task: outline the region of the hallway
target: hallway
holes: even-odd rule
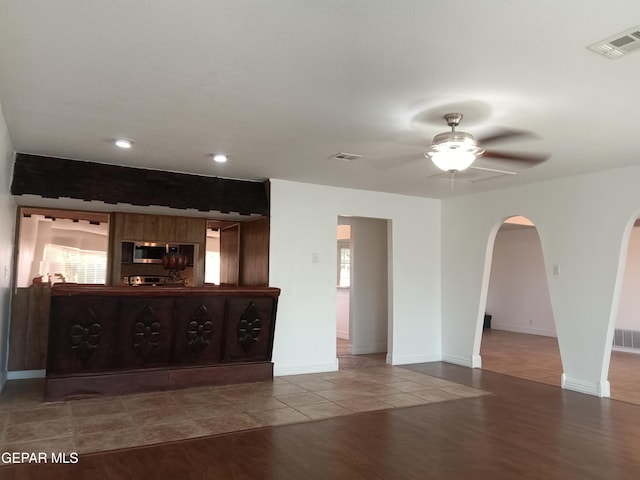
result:
[[[561,377],[563,371],[560,356],[557,339],[552,337],[525,334],[493,329],[484,329],[480,352],[482,360],[482,369],[560,387]],[[612,351],[608,378],[611,386],[611,398],[633,404],[640,405],[640,355],[624,352]]]

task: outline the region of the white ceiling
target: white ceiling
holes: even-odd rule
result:
[[[127,0],[0,0],[0,99],[15,151],[76,159],[235,178],[258,179],[273,178],[439,198],[640,163],[638,144],[640,125],[633,111],[639,100],[640,52],[613,61],[587,50],[588,45],[640,24],[640,1],[586,2],[582,0]],[[524,129],[538,133],[539,139],[492,145],[495,150],[551,153],[549,161],[527,170],[485,159],[476,163],[519,173],[471,183],[456,183],[452,192],[448,178],[427,178],[439,171],[422,155],[434,134],[448,129],[440,116],[452,110],[465,114],[461,128],[481,137],[496,127]],[[122,135],[135,141],[131,151],[117,151],[111,142]],[[365,156],[349,163],[327,159],[340,151]],[[212,163],[210,153],[226,152],[231,160],[224,166]]]

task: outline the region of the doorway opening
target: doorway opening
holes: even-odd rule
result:
[[[385,365],[388,349],[389,314],[388,309],[389,284],[388,247],[388,221],[384,219],[338,216],[337,235],[336,281],[337,289],[336,340],[340,369]]]
[[[640,286],[640,219],[636,219],[630,232],[619,303],[614,332],[609,366],[608,377],[611,387],[611,398],[635,404],[640,405],[640,319],[637,314],[640,307],[640,297],[637,293]]]
[[[486,311],[482,334],[480,351],[483,369],[553,385],[560,386],[563,372],[549,292],[541,242],[535,225],[527,217],[515,216],[505,220],[498,230],[494,242],[490,277],[487,294]]]

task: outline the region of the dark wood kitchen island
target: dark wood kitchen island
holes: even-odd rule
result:
[[[46,378],[46,400],[51,401],[100,395],[114,395],[199,386],[254,382],[273,378],[272,353],[277,305],[280,289],[268,287],[131,287],[89,286],[61,284],[52,286]]]

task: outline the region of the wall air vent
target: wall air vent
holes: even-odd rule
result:
[[[329,157],[330,160],[337,160],[347,162],[349,162],[363,157],[362,155],[352,154],[341,152]]]
[[[614,329],[613,347],[619,350],[630,349],[640,350],[640,331],[629,330],[619,329]]]
[[[640,26],[636,26],[598,42],[587,47],[589,49],[606,57],[612,59],[616,59],[640,49]]]

